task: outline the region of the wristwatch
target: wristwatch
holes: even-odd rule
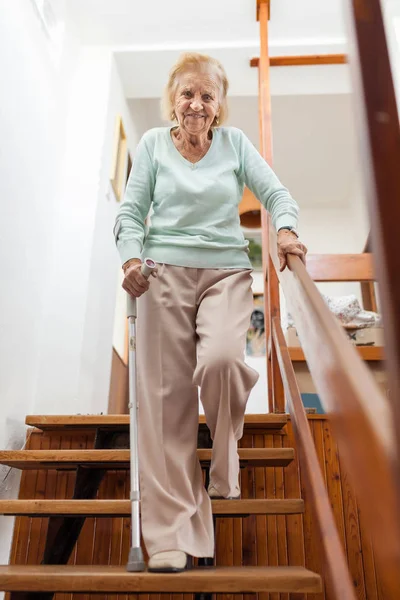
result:
[[[279,228],[278,232],[284,229],[285,229],[294,233],[297,238],[299,238],[299,234],[295,228],[290,226],[284,226]]]

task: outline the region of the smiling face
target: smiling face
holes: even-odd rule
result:
[[[187,71],[179,76],[175,96],[174,111],[180,127],[190,135],[199,135],[208,133],[215,119],[218,115],[220,106],[220,83],[218,77],[211,71]]]

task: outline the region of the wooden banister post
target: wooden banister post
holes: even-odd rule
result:
[[[265,331],[267,343],[267,362],[268,396],[269,412],[285,413],[283,385],[272,337],[271,322],[271,317],[280,317],[279,284],[275,269],[270,256],[269,227],[269,218],[265,209],[261,210],[262,235],[265,311]],[[272,137],[271,114],[270,71],[270,64],[268,42],[269,0],[257,0],[257,12],[260,25],[259,89],[259,115],[260,137],[260,153],[272,167]]]
[[[376,296],[375,288],[375,284],[372,280],[368,282],[361,282],[361,291],[363,306],[364,310],[378,312],[378,306]],[[365,246],[363,250],[364,253],[372,253],[371,232],[369,232],[367,240]]]
[[[266,210],[262,208],[261,216],[262,230],[262,253],[264,284],[264,322],[266,342],[266,356],[267,380],[268,402],[268,412],[275,412],[272,371],[272,346],[273,342],[272,337],[271,319],[270,288],[269,286],[270,274],[274,268],[270,260],[269,249],[269,216]]]

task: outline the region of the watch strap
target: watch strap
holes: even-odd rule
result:
[[[295,234],[297,238],[299,238],[299,234],[295,228],[291,226],[284,226],[279,228],[278,232],[284,229],[290,231]]]

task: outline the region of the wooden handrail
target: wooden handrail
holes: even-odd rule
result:
[[[362,157],[364,183],[370,216],[372,245],[377,267],[379,291],[386,336],[385,341],[390,392],[390,400],[395,425],[398,457],[400,457],[400,278],[400,255],[397,242],[397,234],[393,232],[393,224],[396,228],[400,218],[400,124],[386,36],[381,0],[349,0],[343,4],[347,7],[350,37],[355,42],[350,45],[350,63],[354,86],[354,96],[356,100],[356,112],[359,122],[358,132],[360,153]],[[400,473],[398,472],[398,481],[400,487]]]
[[[326,489],[304,406],[301,397],[293,367],[279,319],[275,318],[272,321],[272,334],[290,412],[303,476],[307,485],[307,490],[315,514],[317,527],[325,559],[325,570],[335,598],[342,600],[355,600],[356,596],[339,536],[328,494]]]
[[[388,401],[384,398],[371,374],[359,357],[355,348],[347,339],[340,325],[328,308],[299,258],[295,256],[288,256],[289,268],[280,274],[276,245],[276,233],[271,224],[269,233],[271,257],[285,295],[286,301],[297,328],[308,365],[323,406],[330,415],[342,455],[350,472],[373,538],[377,561],[380,566],[385,585],[385,600],[397,598],[392,593],[392,585],[400,589],[400,525],[394,468],[396,457],[394,439],[394,430]]]

